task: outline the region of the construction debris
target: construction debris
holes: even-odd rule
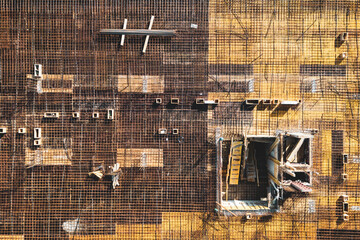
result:
[[[76,219],[63,222],[62,227],[65,232],[73,234],[77,233],[81,233],[82,232],[86,229],[84,224],[83,224],[79,218],[76,218]]]
[[[98,179],[102,179],[105,173],[104,168],[102,165],[97,167],[93,170],[94,171],[88,173],[89,176],[94,176],[98,178]]]
[[[115,188],[115,187],[120,185],[119,183],[119,179],[122,174],[122,170],[120,169],[120,165],[121,164],[118,163],[114,164],[114,166],[109,166],[109,167],[111,170],[109,174],[110,176],[111,174],[112,182],[112,186],[114,190]]]

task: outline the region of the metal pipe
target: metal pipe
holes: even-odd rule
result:
[[[101,29],[100,32],[100,34],[119,35],[137,35],[142,36],[146,35],[153,36],[174,36],[176,35],[176,31],[174,30],[163,30],[135,29]]]

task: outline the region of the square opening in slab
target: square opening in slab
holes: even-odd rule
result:
[[[264,151],[260,149],[265,149],[267,144],[261,142],[249,141],[247,145],[247,151],[245,152],[244,142],[238,141],[233,141],[232,145],[230,141],[224,141],[223,146],[223,169],[227,170],[226,174],[223,175],[223,183],[228,183],[228,199],[233,200],[233,199],[246,200],[259,200],[262,198],[267,197],[266,192],[266,188],[268,185],[266,166],[266,156]]]
[[[343,42],[347,41],[348,39],[348,33],[346,32],[344,32],[340,34],[340,41]]]
[[[34,141],[34,146],[40,146],[42,142],[41,143],[41,139],[37,139],[35,140]]]
[[[198,27],[198,24],[192,23],[190,24],[190,28],[195,29],[199,28]]]
[[[80,118],[80,112],[73,112],[72,117],[75,118]]]
[[[39,78],[42,77],[42,65],[40,64],[34,64],[34,76],[35,78]]]
[[[155,104],[161,104],[162,102],[162,98],[156,98],[155,100]]]
[[[7,128],[0,128],[0,134],[4,134],[7,133]]]
[[[44,114],[44,118],[59,118],[59,112],[45,112]]]
[[[348,56],[347,52],[345,52],[341,53],[338,57],[338,59],[343,60],[347,58]]]
[[[178,105],[179,103],[179,98],[171,98],[170,104],[171,103],[173,105]]]
[[[277,99],[273,99],[272,102],[273,105],[277,105],[279,102],[279,100]]]
[[[265,212],[270,211],[270,208],[275,207],[272,202],[276,197],[276,191],[273,193],[270,182],[269,175],[271,171],[268,166],[268,158],[266,149],[270,148],[276,137],[252,137],[246,139],[246,145],[244,139],[238,140],[224,140],[222,144],[222,164],[221,177],[222,181],[221,192],[221,207],[224,209],[242,214],[257,211],[257,214],[261,214],[259,211]]]
[[[349,211],[349,203],[347,202],[343,202],[343,212],[346,213]]]
[[[348,178],[348,174],[344,173],[342,173],[342,178],[343,182],[346,182]]]
[[[262,102],[262,104],[267,105],[271,105],[272,103],[271,99],[263,99]]]
[[[173,129],[172,133],[175,135],[179,134],[179,129],[175,128],[176,129]]]
[[[222,165],[220,169],[222,184],[218,188],[222,192],[218,194],[222,212],[229,210],[239,213],[247,211],[250,212],[255,209],[248,206],[256,206],[256,209],[261,209],[267,211],[274,209],[278,209],[284,191],[309,193],[313,191],[311,190],[312,178],[311,141],[312,135],[301,133],[278,132],[276,136],[256,135],[248,135],[237,140],[224,140],[221,145],[222,161]]]
[[[99,117],[99,112],[93,112],[92,117],[94,119],[98,119]]]
[[[288,186],[287,191],[291,191],[292,190],[305,193],[306,192],[312,192],[312,173],[311,169],[312,165],[311,154],[312,151],[311,146],[311,142],[312,136],[307,134],[299,133],[288,133],[283,135],[283,145],[282,154],[284,163],[284,167],[282,168],[283,176],[283,185]]]
[[[245,102],[246,105],[258,105],[260,101],[261,100],[255,99],[247,99]]]
[[[18,134],[25,134],[26,132],[26,128],[19,128],[18,130]]]
[[[107,119],[109,120],[113,120],[114,119],[114,115],[115,115],[114,109],[108,109],[107,112]]]
[[[41,138],[41,128],[34,128],[34,137],[35,139],[40,138]]]
[[[205,104],[205,99],[203,98],[197,98],[196,100],[196,104]]]

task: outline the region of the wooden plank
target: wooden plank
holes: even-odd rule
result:
[[[292,162],[296,160],[296,157],[299,150],[304,142],[305,138],[300,138],[300,139],[296,145],[287,158],[287,161]]]
[[[233,143],[233,138],[231,138],[230,152],[228,158],[228,162],[226,174],[226,180],[225,178],[226,184],[226,200],[228,200],[228,193],[229,183],[230,171],[231,167],[232,153],[231,147]]]
[[[271,156],[269,156],[269,160],[273,161],[275,164],[280,165],[280,161],[277,159]]]
[[[270,146],[267,152],[267,154],[270,154],[275,148],[279,143],[280,142],[279,138],[276,138],[272,145]]]
[[[273,181],[274,181],[274,183],[280,186],[280,184],[279,180],[272,175],[268,173],[268,177]]]
[[[216,202],[219,206],[231,214],[231,215],[235,216],[237,215],[232,212],[225,206],[217,202]]]

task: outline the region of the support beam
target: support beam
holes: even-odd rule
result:
[[[217,144],[216,151],[216,157],[217,155],[216,162],[216,198],[217,202],[221,203],[222,199],[222,143],[223,139],[221,136],[221,131],[219,127],[217,128],[216,128],[215,132],[216,146]]]
[[[174,30],[163,30],[135,29],[101,29],[100,32],[100,34],[116,35],[135,35],[142,36],[146,35],[153,36],[174,36],[176,35],[176,31]]]
[[[229,183],[230,173],[231,163],[232,155],[231,146],[233,143],[233,138],[231,138],[230,152],[228,158],[228,163],[227,170],[226,181],[225,179],[226,183],[226,201],[228,201],[228,191]]]
[[[248,138],[245,132],[244,137],[244,152],[242,161],[241,166],[241,174],[240,176],[241,180],[245,180],[245,174],[246,160],[248,156],[247,156],[249,151],[248,146]]]
[[[280,141],[278,137],[277,137],[273,143],[270,147],[267,152],[267,154],[271,154],[271,153],[275,148],[276,147],[277,147]]]
[[[282,169],[281,167],[282,171],[288,174],[293,177],[296,177],[295,173],[292,171],[286,168],[282,167]]]
[[[291,162],[295,161],[297,154],[301,147],[305,139],[306,138],[300,138],[300,139],[292,151],[287,158],[287,161]]]
[[[283,166],[286,168],[290,169],[290,170],[294,171],[298,170],[293,166],[290,164],[292,163],[286,162]]]
[[[279,165],[281,165],[280,161],[274,157],[270,156],[269,155],[269,160],[270,160],[276,164]]]
[[[273,176],[272,174],[268,173],[268,178],[272,180],[276,185],[280,186],[281,184],[278,179]]]

